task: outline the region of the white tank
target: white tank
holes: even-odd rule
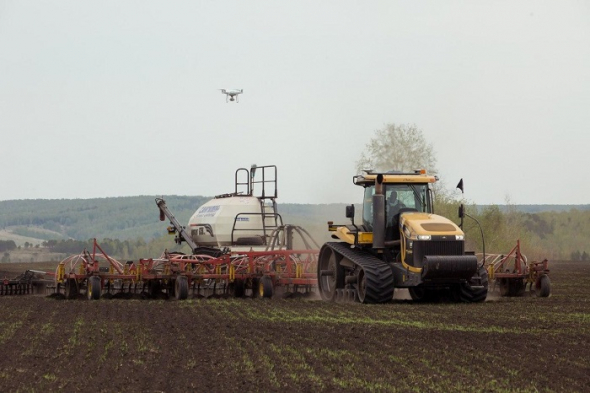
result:
[[[199,246],[220,247],[226,247],[234,245],[259,245],[263,243],[264,232],[262,220],[262,210],[260,198],[252,196],[229,196],[212,199],[197,209],[190,219],[188,229],[192,238]],[[233,245],[232,242],[232,229],[233,231]]]

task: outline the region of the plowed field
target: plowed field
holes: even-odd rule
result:
[[[403,300],[376,306],[330,303],[300,299],[197,299],[185,301],[165,300],[62,300],[40,296],[5,296],[0,298],[0,391],[124,391],[129,392],[294,391],[474,391],[590,391],[590,263],[551,262],[552,297],[493,298],[481,304],[416,304]]]

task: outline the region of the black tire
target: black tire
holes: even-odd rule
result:
[[[71,279],[71,278],[66,280],[64,290],[66,299],[75,299],[77,298],[79,293],[78,288],[78,284],[76,279]]]
[[[539,277],[538,278],[535,283],[535,290],[536,296],[541,297],[549,297],[550,295],[551,290],[550,286],[551,286],[550,280],[548,275],[544,274]]]
[[[174,290],[175,298],[178,300],[183,300],[187,299],[188,295],[188,278],[185,276],[180,275],[176,277],[174,286]]]
[[[269,276],[264,276],[260,279],[259,286],[259,295],[264,298],[271,298],[273,294],[273,285],[272,278]]]
[[[344,269],[340,264],[336,254],[332,249],[324,245],[320,251],[319,260],[317,265],[318,289],[323,300],[335,300],[338,289],[344,288]]]
[[[92,276],[88,278],[87,287],[87,296],[89,300],[96,300],[100,299],[101,291],[101,281],[100,277],[96,276]]]
[[[488,273],[484,266],[480,266],[477,273],[469,282],[461,283],[457,288],[456,297],[460,302],[473,303],[482,302],[486,300],[488,289]]]
[[[239,279],[235,279],[233,285],[233,293],[234,297],[239,298],[240,298],[244,297],[245,291],[245,284],[243,280]]]

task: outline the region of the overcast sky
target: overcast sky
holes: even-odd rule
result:
[[[241,166],[277,164],[279,173],[279,203],[361,202],[361,190],[351,184],[356,162],[374,132],[389,123],[414,123],[435,148],[440,177],[450,189],[463,177],[467,199],[479,204],[547,204],[590,204],[590,1],[186,1],[0,1],[0,200],[74,198],[145,195],[214,195],[233,191],[234,171]],[[244,88],[239,104],[227,103],[219,88]]]

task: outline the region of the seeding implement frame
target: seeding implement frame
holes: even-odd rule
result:
[[[76,298],[85,293],[88,299],[99,299],[103,293],[111,295],[138,294],[152,298],[171,295],[180,300],[188,298],[190,292],[197,297],[205,297],[221,295],[232,295],[238,297],[246,296],[246,290],[250,290],[249,296],[271,298],[278,288],[287,293],[309,293],[317,284],[316,271],[318,250],[277,250],[232,252],[216,257],[204,254],[190,255],[165,252],[160,259],[141,259],[136,263],[132,261],[122,263],[109,256],[94,238],[92,254],[85,250],[81,254],[68,257],[59,263],[55,274],[56,292],[61,293],[62,289],[66,298]]]
[[[43,293],[48,284],[50,284],[54,281],[42,278],[43,275],[44,277],[47,273],[43,271],[31,270],[26,270],[25,272],[12,279],[5,278],[0,281],[0,295],[23,295]]]

